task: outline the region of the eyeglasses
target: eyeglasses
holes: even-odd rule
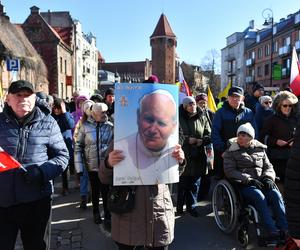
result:
[[[288,108],[286,107],[292,108],[293,105],[284,104],[280,106],[283,106],[281,107]]]
[[[265,104],[272,104],[272,101],[267,101],[265,102],[263,103]]]

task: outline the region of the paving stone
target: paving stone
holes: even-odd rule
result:
[[[76,243],[72,243],[72,249],[76,248],[80,248],[81,246],[81,242],[74,242]]]
[[[64,239],[61,241],[61,245],[67,245],[71,243],[69,239]]]
[[[83,240],[82,239],[81,235],[77,236],[74,236],[71,238],[72,242],[75,242]]]
[[[72,235],[76,236],[77,235],[81,235],[82,233],[80,229],[76,229],[72,231]]]

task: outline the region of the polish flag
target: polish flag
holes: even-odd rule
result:
[[[293,48],[292,59],[291,69],[290,80],[290,87],[295,95],[298,96],[300,96],[300,67],[299,63],[298,58],[295,47]]]
[[[0,173],[3,172],[16,168],[23,168],[19,162],[6,152],[0,147]]]

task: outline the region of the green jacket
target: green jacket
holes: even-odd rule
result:
[[[207,164],[206,157],[204,149],[204,146],[210,144],[210,138],[211,132],[210,128],[209,123],[205,115],[203,115],[201,110],[197,107],[197,113],[193,116],[189,116],[188,112],[184,109],[182,105],[179,108],[179,120],[184,136],[183,148],[187,162],[185,169],[182,175],[185,176],[201,176],[206,174],[206,170]],[[192,137],[198,139],[202,139],[202,144],[197,146],[198,145],[193,145],[189,144],[189,138]]]

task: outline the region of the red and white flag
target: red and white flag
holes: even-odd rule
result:
[[[295,95],[298,96],[300,96],[300,70],[298,58],[295,47],[293,48],[292,59],[291,67],[290,82],[290,87]]]
[[[23,168],[19,162],[6,152],[0,147],[0,173],[3,172],[16,168]]]
[[[181,84],[180,88],[180,92],[181,92],[187,95],[187,96],[191,96],[191,92],[189,87],[187,83],[184,78],[183,72],[181,66],[179,66],[179,81]]]

